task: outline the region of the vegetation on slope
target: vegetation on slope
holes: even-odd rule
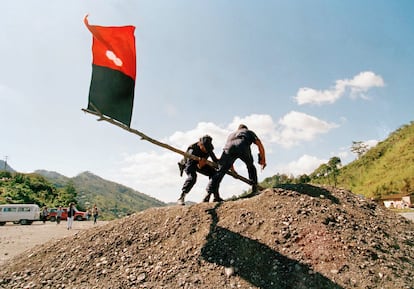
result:
[[[42,206],[55,207],[59,205],[67,205],[71,202],[76,202],[76,191],[70,183],[60,188],[57,188],[42,176],[37,174],[33,174],[11,173],[7,171],[0,171],[0,203],[32,203],[37,204],[42,207]]]
[[[386,139],[370,149],[360,151],[354,148],[354,152],[358,151],[359,158],[341,168],[341,160],[337,157],[332,157],[326,164],[322,164],[313,172],[309,175],[304,174],[298,177],[290,176],[283,174],[277,174],[264,180],[260,185],[267,188],[272,187],[276,187],[281,184],[290,184],[309,183],[338,186],[350,190],[356,194],[374,198],[380,198],[384,196],[399,193],[410,194],[414,192],[414,121],[411,124],[402,126],[394,132]],[[359,145],[362,142],[352,142]]]
[[[78,202],[85,207],[96,204],[100,208],[103,215],[107,219],[119,218],[151,207],[156,207],[165,206],[165,203],[147,195],[138,192],[130,188],[101,178],[89,172],[84,172],[71,179],[78,192]]]
[[[368,151],[358,159],[339,170],[340,172],[338,178],[338,185],[351,190],[355,193],[377,198],[383,196],[396,193],[410,193],[414,192],[414,121],[409,125],[405,125],[394,132],[385,140],[379,143]]]

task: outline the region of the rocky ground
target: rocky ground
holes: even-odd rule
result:
[[[27,251],[4,264],[0,271],[0,288],[215,288],[273,288],[277,289],[324,288],[414,288],[414,223],[368,200],[362,199],[345,190],[315,187],[310,185],[292,185],[281,188],[269,189],[255,197],[221,203],[205,203],[188,206],[176,206],[150,209],[106,225],[85,230],[65,238],[65,242],[53,240]]]

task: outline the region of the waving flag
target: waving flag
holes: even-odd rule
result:
[[[99,112],[124,124],[130,127],[134,97],[134,93],[136,73],[136,50],[135,45],[134,26],[103,26],[89,25],[88,20],[86,15],[83,22],[93,35],[92,51],[93,55],[92,68],[92,75],[89,94],[88,109]]]

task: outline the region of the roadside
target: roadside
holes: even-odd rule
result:
[[[399,214],[408,219],[414,222],[414,212],[406,212],[402,213],[399,213]]]
[[[12,223],[8,223],[4,226],[0,226],[0,266],[12,258],[27,250],[51,240],[56,239],[54,240],[62,239],[68,236],[76,234],[80,231],[85,230],[94,226],[99,226],[107,224],[109,221],[98,221],[97,225],[93,225],[93,221],[75,221],[72,230],[67,230],[66,225],[66,221],[62,221],[58,226],[55,222],[46,222],[44,225],[42,221],[37,221],[30,225],[16,225]]]

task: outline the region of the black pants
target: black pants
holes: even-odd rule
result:
[[[257,177],[257,171],[254,165],[253,158],[249,147],[245,148],[240,147],[238,148],[234,148],[227,152],[223,152],[220,158],[219,164],[219,168],[216,174],[211,178],[209,183],[207,187],[207,192],[210,194],[218,194],[219,187],[222,180],[224,176],[227,172],[232,166],[237,159],[241,159],[246,165],[248,172],[249,179],[251,180],[253,186],[257,185],[258,180]]]
[[[197,180],[197,173],[200,173],[209,177],[210,178],[214,175],[216,174],[216,170],[212,167],[208,165],[207,164],[200,169],[197,166],[197,164],[193,164],[189,166],[186,166],[184,170],[187,174],[187,178],[184,183],[182,188],[182,192],[184,195],[191,191]]]

